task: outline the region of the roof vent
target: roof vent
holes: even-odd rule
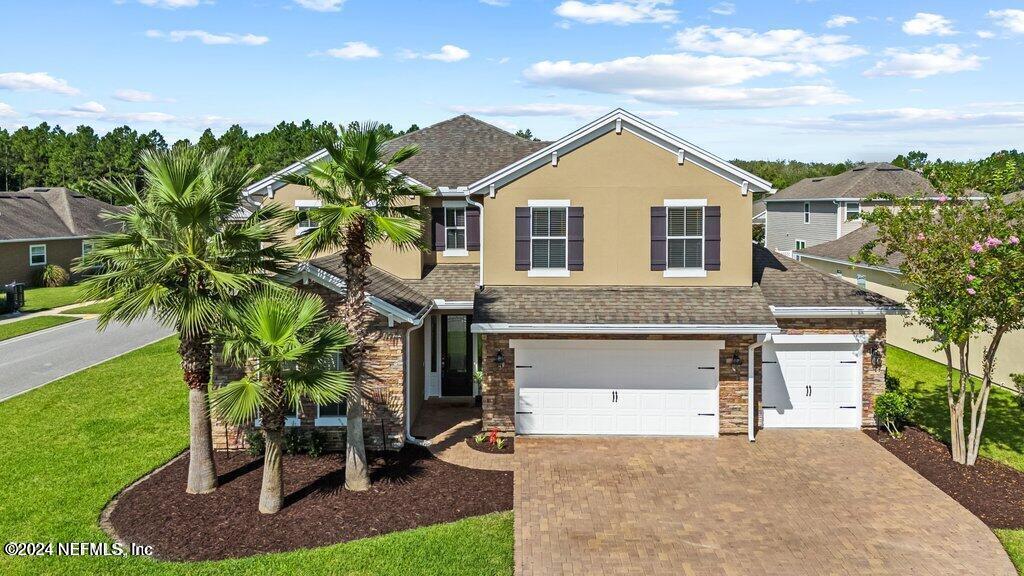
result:
[[[897,167],[880,167],[876,168],[876,170],[884,172],[900,172],[904,170],[903,168]]]
[[[49,188],[34,188],[33,191],[38,192],[45,192],[49,190]]]
[[[854,171],[862,171],[866,169],[867,167],[862,165],[862,166],[855,167],[851,170]]]
[[[824,180],[824,177],[818,177],[820,178],[816,178],[812,179],[812,182],[819,182]]]

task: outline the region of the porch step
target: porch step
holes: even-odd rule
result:
[[[472,396],[448,396],[446,397],[435,397],[425,400],[424,405],[445,406],[473,406],[475,402],[475,398]]]

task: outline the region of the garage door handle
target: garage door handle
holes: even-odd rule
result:
[[[842,361],[839,363],[846,364],[855,364],[858,362],[856,361]]]
[[[776,406],[762,406],[763,409],[776,409]]]
[[[845,409],[856,409],[856,406],[841,406],[838,408]]]
[[[528,412],[522,411],[516,411],[517,416],[518,415],[523,414],[530,414],[534,413],[532,411]]]
[[[702,366],[697,368],[700,370],[714,370],[717,368],[713,366]]]
[[[715,416],[715,413],[698,413],[698,416]]]
[[[517,369],[522,368],[532,368],[532,365],[515,365],[516,370]]]

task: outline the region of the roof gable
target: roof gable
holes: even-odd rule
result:
[[[468,193],[488,191],[493,195],[497,189],[545,165],[557,165],[557,157],[583,146],[612,131],[620,132],[625,130],[677,157],[680,163],[689,162],[713,173],[743,188],[772,193],[774,189],[769,182],[735,166],[703,149],[664,130],[622,109],[616,109],[564,137],[541,148],[528,156],[469,185]]]
[[[115,230],[117,225],[103,218],[101,213],[119,210],[115,206],[64,188],[28,188],[15,192],[0,192],[0,241],[27,240],[47,238],[69,238],[94,236]]]
[[[803,179],[779,192],[766,201],[771,202],[790,200],[837,199],[863,199],[875,194],[890,194],[900,197],[912,197],[923,193],[928,197],[937,197],[938,193],[927,178],[915,171],[898,167],[888,163],[872,163],[858,166],[837,175]]]

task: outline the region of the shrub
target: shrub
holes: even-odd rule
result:
[[[300,453],[303,448],[304,442],[300,429],[293,427],[286,429],[283,439],[283,446],[285,454],[290,455],[295,455]]]
[[[487,435],[483,433],[479,433],[474,436],[474,439],[477,444],[482,444],[487,439]]]
[[[54,264],[48,264],[41,269],[36,275],[35,282],[36,286],[43,287],[61,287],[67,285],[70,280],[70,274],[63,268]]]
[[[326,451],[327,439],[324,433],[316,429],[311,429],[305,437],[304,449],[312,458],[318,458]]]
[[[254,429],[252,429],[245,432],[245,440],[247,448],[247,452],[254,457],[260,457],[264,455],[265,449],[265,440],[261,431]]]
[[[889,374],[887,369],[884,376],[885,382],[885,388],[887,392],[892,392],[900,390],[901,382],[899,378],[895,376]]]
[[[900,428],[908,422],[911,415],[916,408],[917,403],[915,398],[903,392],[897,390],[883,393],[875,398],[875,413],[878,424],[886,430],[892,437],[897,438],[902,436]]]
[[[1014,385],[1015,399],[1019,407],[1024,411],[1024,374],[1017,373],[1009,375]]]

